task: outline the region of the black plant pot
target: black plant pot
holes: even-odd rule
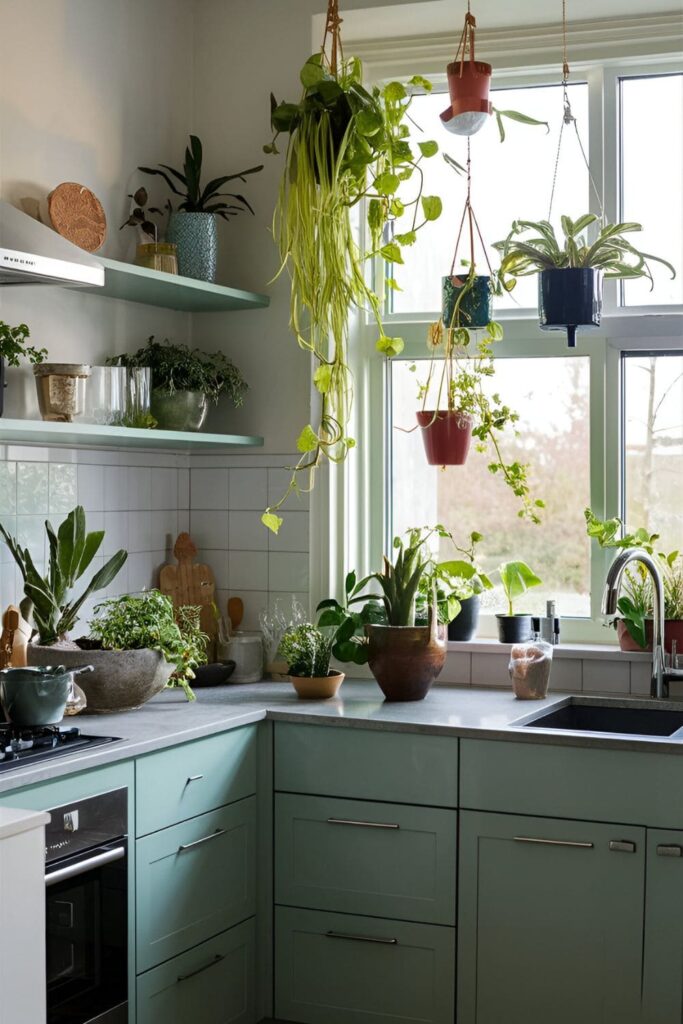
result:
[[[3,415],[4,407],[5,372],[5,363],[4,358],[0,357],[0,417]]]
[[[480,598],[477,593],[461,601],[461,609],[458,615],[448,624],[448,640],[456,642],[469,642],[475,637],[478,626],[480,606]]]
[[[539,316],[541,328],[545,330],[566,329],[569,348],[576,346],[576,327],[596,327],[600,325],[602,304],[602,291],[603,275],[601,270],[590,268],[566,268],[541,271],[539,277]]]
[[[467,275],[455,275],[442,278],[442,319],[445,327],[458,326],[470,329],[486,327],[492,318],[490,278],[486,276],[476,276],[472,282],[471,287],[467,286],[468,279]],[[461,300],[457,322],[453,324],[456,300],[466,287],[467,289]]]
[[[526,614],[511,615],[496,615],[499,641],[503,643],[511,644],[524,642],[532,638],[532,625],[531,616]]]

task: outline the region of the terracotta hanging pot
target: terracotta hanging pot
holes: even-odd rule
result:
[[[426,410],[417,412],[417,420],[420,427],[428,464],[440,466],[465,464],[471,443],[472,419],[459,411],[442,411]]]
[[[476,20],[469,12],[465,19],[465,24],[455,60],[447,65],[447,73],[451,106],[441,114],[440,118],[445,128],[451,133],[467,136],[473,135],[481,129],[492,112],[492,105],[489,99],[489,91],[492,69],[490,64],[475,60],[475,37]],[[469,46],[469,59],[464,59]]]
[[[562,268],[541,271],[539,275],[539,318],[541,328],[545,330],[567,330],[568,347],[576,347],[576,331],[578,327],[599,327],[601,320],[603,272],[594,268]]]
[[[470,329],[487,327],[492,318],[490,276],[477,275],[470,284],[468,276],[450,275],[442,278],[442,319],[444,327],[461,326]],[[456,302],[464,289],[465,293],[460,301],[458,323],[454,323]]]
[[[387,701],[410,701],[421,700],[426,696],[445,663],[447,648],[445,626],[437,626],[435,609],[430,608],[430,622],[428,626],[391,626],[368,624],[365,629],[369,644],[368,664]]]

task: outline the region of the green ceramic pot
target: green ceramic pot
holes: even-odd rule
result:
[[[155,388],[151,393],[151,414],[156,419],[159,429],[166,430],[188,432],[196,432],[201,430],[205,422],[208,411],[208,399],[204,393],[195,391],[175,391],[171,393]]]
[[[22,728],[55,725],[62,721],[72,682],[72,673],[63,667],[46,667],[11,668],[0,671],[0,700],[6,718],[15,725]]]
[[[485,327],[492,319],[492,311],[490,281],[489,276],[476,276],[470,286],[466,275],[455,275],[442,278],[442,316],[445,327],[453,325],[455,306],[459,296],[465,291],[459,307],[459,326],[472,329]]]

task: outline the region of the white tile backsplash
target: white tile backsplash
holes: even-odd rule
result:
[[[124,466],[107,466],[104,475],[104,506],[107,511],[129,511],[129,469]]]
[[[616,658],[614,660],[604,661],[595,661],[583,660],[583,691],[588,692],[594,692],[624,694],[629,692],[630,686],[630,662]]]
[[[237,594],[243,591],[270,591],[268,572],[268,554],[264,552],[240,551],[231,551],[229,555],[228,572],[228,583],[230,591]]]
[[[152,509],[151,498],[151,489],[152,475],[149,468],[129,467],[127,472],[128,474],[128,488],[129,492],[128,501],[128,509],[143,511]]]
[[[48,511],[52,514],[68,514],[78,503],[78,477],[76,465],[60,463],[50,463],[48,469]],[[105,508],[115,507],[107,503],[105,490]]]
[[[229,546],[230,550],[255,551],[265,551],[268,547],[268,532],[261,522],[259,514],[252,511],[230,511],[229,516]]]
[[[44,513],[48,508],[48,465],[44,463],[33,463],[19,462],[17,466],[17,513],[29,515],[35,513]]]
[[[309,511],[286,511],[283,517],[284,521],[277,535],[270,530],[266,531],[260,523],[261,529],[268,537],[269,551],[274,552],[288,552],[309,553]]]
[[[166,468],[154,468],[151,472],[151,510],[177,510],[178,489],[177,470]]]
[[[93,511],[101,511],[105,508],[104,497],[104,467],[100,465],[79,465],[77,469],[78,491],[78,500],[86,512]]]
[[[190,469],[190,509],[217,510],[225,510],[230,507],[229,498],[229,469]]]
[[[199,550],[207,549],[228,550],[229,528],[228,530],[229,516],[227,510],[190,510],[190,533]]]
[[[267,505],[268,485],[268,469],[230,469],[229,474],[230,506],[231,510],[250,510],[262,512]]]
[[[17,490],[17,470],[16,463],[8,463],[0,462],[0,516],[11,515],[16,514]]]
[[[309,558],[308,553],[271,552],[268,556],[269,590],[301,592],[307,591],[309,586],[308,572],[309,568]]]

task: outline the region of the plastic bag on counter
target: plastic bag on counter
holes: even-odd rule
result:
[[[544,699],[547,695],[552,663],[553,645],[539,639],[526,642],[513,645],[510,654],[509,671],[512,682],[513,691],[516,698],[522,700],[537,700]]]

